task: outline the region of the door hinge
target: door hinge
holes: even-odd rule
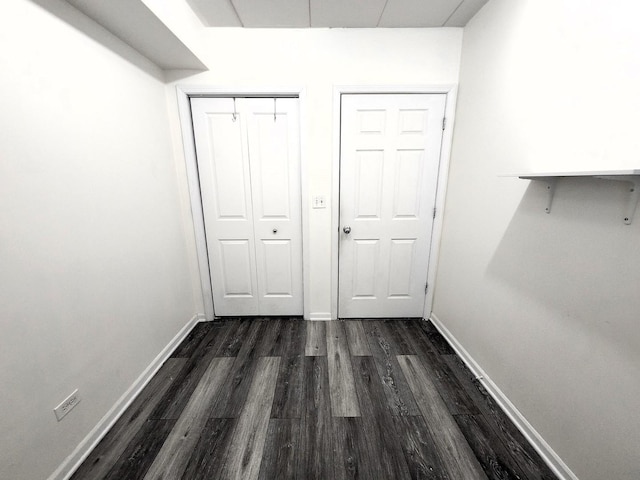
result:
[[[436,217],[436,207],[434,207],[433,210],[433,219],[437,218]]]
[[[428,291],[428,283],[426,283],[425,288],[425,295]]]
[[[446,127],[446,117],[443,117],[442,124],[442,130],[444,131]]]

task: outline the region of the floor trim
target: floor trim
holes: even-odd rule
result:
[[[66,459],[51,475],[47,480],[68,480],[97,445],[139,394],[177,347],[186,337],[197,323],[205,320],[205,314],[195,314],[158,355],[97,424]]]
[[[444,325],[433,312],[432,312],[429,318],[437,329],[445,338],[475,376],[483,385],[506,414],[541,456],[547,464],[561,480],[579,480],[578,478],[527,420],[524,416],[484,371],[470,354]]]
[[[330,312],[311,312],[309,318],[310,321],[328,321],[332,320],[332,316]]]

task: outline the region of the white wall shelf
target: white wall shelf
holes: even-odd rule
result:
[[[628,199],[623,218],[624,223],[628,225],[631,224],[640,198],[640,169],[632,169],[628,170],[588,171],[556,172],[532,172],[501,175],[505,177],[515,177],[544,182],[548,192],[547,202],[545,208],[545,213],[550,213],[553,200],[558,179],[563,178],[575,178],[586,177],[606,180],[621,181],[630,183]]]

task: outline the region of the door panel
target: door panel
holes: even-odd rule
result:
[[[236,297],[252,297],[254,292],[252,285],[253,281],[251,259],[249,242],[246,240],[219,240],[219,254],[221,261],[221,273],[223,293],[225,298]]]
[[[274,99],[247,99],[249,107],[248,140],[251,177],[254,202],[254,228],[256,241],[259,246],[256,252],[258,264],[264,267],[258,269],[258,292],[261,299],[260,315],[303,315],[302,268],[301,195],[300,181],[298,112],[297,99],[278,98],[275,103],[276,116],[274,120]]]
[[[197,98],[191,100],[192,114],[206,235],[215,311],[216,315],[255,315],[259,313],[258,304],[255,248],[253,228],[252,198],[248,157],[248,148],[245,135],[246,121],[244,112],[239,112],[230,98]]]
[[[353,294],[354,298],[375,298],[376,294],[375,289],[375,279],[377,275],[379,258],[379,239],[356,239],[353,246],[355,260],[353,267]]]
[[[379,95],[343,95],[341,119],[340,212],[339,289],[339,317],[346,318],[415,317],[423,314],[428,264],[442,134],[442,122],[446,95],[413,95],[383,94]],[[345,226],[352,227],[349,234],[342,232]]]
[[[392,239],[390,246],[389,279],[387,293],[389,297],[403,297],[407,298],[411,296],[411,268],[414,262],[416,239],[412,239]]]
[[[297,99],[278,99],[274,121],[274,99],[193,98],[191,103],[195,139],[215,310],[216,316],[255,315],[302,315],[302,239],[301,232],[299,142]]]
[[[354,177],[353,187],[355,192],[355,218],[363,218],[378,219],[381,217],[384,153],[382,150],[358,151],[356,155],[356,173]]]
[[[246,177],[246,165],[242,162],[226,161],[226,159],[243,158],[243,146],[240,121],[231,122],[228,113],[207,112],[207,132],[210,154],[216,161],[211,164],[200,167],[202,173],[208,174],[208,181],[212,187],[212,193],[216,196],[215,201],[212,205],[216,211],[217,220],[230,219],[251,220],[248,210],[251,204],[249,184]]]
[[[262,251],[260,255],[264,260],[264,296],[282,296],[293,297],[293,281],[295,277],[292,271],[291,259],[292,257],[291,241],[287,240],[262,240]]]
[[[405,150],[397,153],[397,163],[395,183],[394,187],[393,214],[393,219],[406,218],[416,219],[419,215],[421,192],[421,186],[422,171],[424,164],[422,161],[423,151],[419,150]]]

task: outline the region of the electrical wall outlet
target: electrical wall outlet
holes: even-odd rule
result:
[[[56,407],[55,406],[54,412],[58,421],[61,421],[63,417],[67,415],[80,401],[80,398],[78,393],[78,389],[77,389],[72,393]]]

